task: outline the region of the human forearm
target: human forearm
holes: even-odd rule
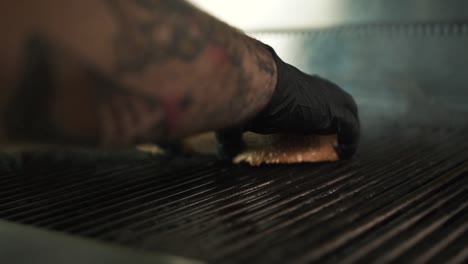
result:
[[[254,115],[267,104],[276,84],[276,69],[270,53],[255,41],[181,1],[75,1],[49,1],[39,1],[50,9],[38,8],[29,17],[34,23],[24,23],[16,33],[20,46],[29,48],[29,52],[24,49],[17,51],[23,59],[19,66],[19,78],[6,94],[8,98],[4,109],[6,120],[8,138],[22,140],[47,140],[58,139],[87,143],[123,144],[185,136],[199,131],[217,129],[233,125]],[[30,98],[29,108],[24,108],[25,94],[31,94],[32,88],[40,101]],[[17,120],[28,123],[35,119],[36,125],[30,125],[28,130],[17,131],[24,127]],[[22,8],[34,9],[20,4],[13,4],[19,13]],[[31,69],[35,64],[39,64],[43,70]]]

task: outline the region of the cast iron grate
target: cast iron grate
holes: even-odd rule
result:
[[[251,263],[318,262],[323,263],[386,262],[462,262],[468,259],[468,136],[465,129],[433,129],[416,127],[365,136],[357,159],[349,162],[287,166],[269,166],[256,168],[228,165],[207,157],[189,157],[169,159],[124,156],[92,158],[87,154],[73,153],[73,160],[62,156],[26,154],[8,162],[0,176],[0,218],[40,227],[149,250],[156,249],[175,254],[216,262]]]

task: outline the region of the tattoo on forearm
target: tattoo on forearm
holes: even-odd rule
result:
[[[164,141],[167,139],[167,120],[163,105],[156,99],[149,95],[137,92],[137,90],[126,87],[95,71],[89,70],[89,77],[96,86],[100,112],[101,116],[100,133],[101,143],[108,145],[129,144],[139,142],[149,142],[153,140]]]
[[[54,99],[56,86],[55,81],[55,71],[53,59],[54,55],[52,50],[46,41],[37,35],[33,35],[26,44],[25,51],[24,71],[21,75],[21,79],[15,93],[8,104],[5,114],[5,120],[7,131],[7,136],[9,140],[17,141],[26,140],[32,141],[47,140],[62,140],[63,136],[55,126],[51,116],[51,103]]]
[[[102,0],[108,2],[117,23],[117,31],[112,43],[115,56],[112,74],[107,75],[82,62],[72,54],[64,53],[41,36],[35,35],[27,43],[25,53],[24,71],[15,93],[11,99],[6,111],[6,121],[7,133],[10,140],[19,140],[94,144],[99,141],[110,144],[128,144],[140,141],[162,140],[169,138],[174,129],[185,129],[177,127],[178,119],[182,113],[200,114],[202,120],[219,124],[230,115],[239,115],[257,101],[266,99],[248,96],[256,73],[247,71],[246,59],[252,58],[259,72],[273,76],[275,72],[274,62],[260,43],[247,37],[223,23],[195,8],[183,0]],[[221,57],[233,66],[229,77],[234,83],[216,83],[220,88],[220,94],[224,92],[221,85],[230,85],[229,93],[208,107],[194,107],[204,95],[196,94],[196,86],[191,92],[177,95],[172,99],[163,99],[154,94],[147,94],[140,92],[139,87],[128,87],[119,82],[119,78],[128,74],[139,74],[151,66],[163,66],[172,60],[189,64],[196,61],[207,50],[223,53]],[[64,132],[64,124],[54,116],[56,103],[64,101],[59,92],[65,84],[60,82],[60,66],[65,56],[74,63],[79,65],[79,69],[85,76],[87,87],[75,87],[95,96],[96,101],[84,103],[96,110],[99,115],[95,138],[72,138]],[[72,114],[80,115],[79,109]]]
[[[157,99],[120,84],[111,78],[100,73],[88,65],[81,63],[58,49],[41,36],[35,35],[26,43],[25,52],[24,72],[21,73],[21,79],[7,108],[5,115],[8,139],[12,141],[31,141],[52,143],[91,144],[101,143],[111,145],[129,144],[142,141],[161,140],[167,138],[166,119],[164,109]],[[89,135],[71,136],[64,132],[62,120],[56,119],[56,112],[65,109],[55,109],[55,105],[61,101],[64,106],[69,99],[58,95],[58,89],[64,89],[59,85],[76,85],[72,83],[60,83],[59,68],[64,62],[69,63],[76,63],[87,85],[86,87],[73,87],[80,92],[92,94],[95,100],[83,102],[83,107],[90,107],[98,110],[97,114],[96,134],[90,138]],[[70,112],[69,119],[79,118],[82,113],[79,109],[75,109]],[[190,104],[189,99],[185,99],[184,105]]]
[[[256,59],[259,70],[268,74],[272,77],[275,73],[275,63],[273,59],[271,54],[269,54],[269,51],[265,51],[266,47],[262,46],[264,45],[258,41],[254,40],[250,40],[252,41],[248,41],[248,45],[247,45],[249,53],[250,54]],[[261,54],[262,49],[263,50],[264,50],[263,54]]]
[[[189,4],[183,1],[173,0],[169,1],[147,0],[107,0],[111,7],[114,15],[119,26],[119,31],[115,38],[116,66],[118,72],[137,72],[142,70],[150,64],[160,63],[170,59],[176,58],[186,62],[191,61],[198,56],[205,47],[210,34],[213,29],[211,24],[207,23],[201,25],[195,9]]]
[[[170,59],[177,59],[187,62],[193,61],[208,45],[217,45],[224,49],[232,64],[236,66],[242,66],[243,54],[239,46],[245,38],[241,37],[242,33],[234,29],[206,14],[202,13],[185,1],[179,0],[107,0],[110,5],[119,27],[119,31],[115,37],[116,67],[118,71],[129,72],[137,72],[143,70],[147,65],[162,63]],[[272,64],[258,53],[258,49],[264,49],[259,42],[248,40],[247,50],[257,60],[259,69],[270,74],[274,74],[274,68]]]
[[[232,74],[236,79],[234,94],[229,95],[237,100],[226,100],[230,103],[220,105],[217,112],[240,114],[248,108],[249,104],[256,104],[247,100],[252,81],[254,76],[245,70],[244,60],[248,57],[255,60],[259,71],[271,76],[275,75],[275,67],[270,55],[258,41],[250,39],[240,32],[204,13],[182,0],[107,0],[118,26],[117,33],[114,40],[115,58],[115,71],[120,74],[135,73],[141,72],[149,66],[162,65],[169,60],[177,60],[187,63],[193,62],[204,51],[210,47],[220,48],[233,66]],[[217,119],[216,112],[210,115]],[[183,102],[180,106],[186,106]]]
[[[181,98],[179,102],[179,107],[181,110],[182,111],[187,111],[192,104],[193,102],[193,98],[188,94],[187,94]]]

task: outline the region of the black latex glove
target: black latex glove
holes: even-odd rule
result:
[[[355,154],[360,135],[360,126],[357,107],[352,97],[335,84],[318,76],[311,76],[284,62],[278,57],[272,48],[267,46],[277,64],[277,86],[270,102],[267,107],[251,120],[236,127],[217,131],[218,149],[221,158],[230,159],[243,149],[242,132],[249,131],[261,134],[284,133],[325,135],[330,134],[337,134],[338,140],[337,153],[341,159],[349,159]]]

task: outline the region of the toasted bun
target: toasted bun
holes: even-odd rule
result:
[[[262,135],[248,132],[243,135],[246,146],[245,150],[232,159],[234,163],[240,163],[244,162],[254,166],[263,164],[286,163],[316,162],[329,161],[334,161],[339,159],[334,147],[336,144],[336,135],[323,136],[315,135],[288,135],[284,134],[272,135]],[[216,154],[216,141],[213,133],[206,133],[187,139],[185,142],[186,148],[193,152],[205,154]]]

